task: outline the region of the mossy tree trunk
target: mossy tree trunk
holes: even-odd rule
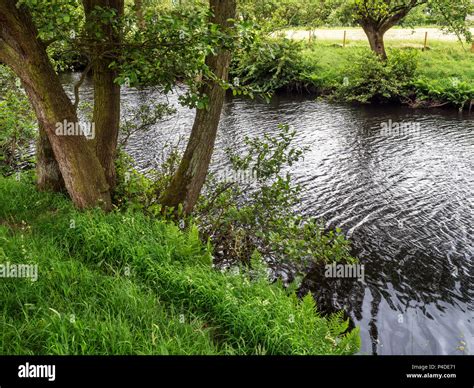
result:
[[[111,209],[111,202],[109,188],[99,161],[92,146],[84,136],[67,135],[57,136],[56,131],[57,123],[61,123],[65,120],[69,123],[77,123],[78,119],[73,105],[67,96],[48,58],[44,44],[37,38],[38,34],[28,10],[23,6],[16,7],[16,0],[0,0],[0,60],[9,66],[21,80],[36,114],[38,121],[43,127],[48,138],[67,190],[71,198],[77,207],[82,208],[100,206],[106,209]]]
[[[121,37],[119,31],[109,24],[94,23],[91,13],[97,6],[114,10],[117,19],[124,14],[124,0],[83,0],[86,17],[93,27],[93,33],[100,31],[101,36],[99,40],[93,43],[91,51],[94,91],[94,103],[93,120],[96,132],[94,142],[97,156],[103,168],[108,183],[112,192],[116,184],[115,162],[120,122],[120,85],[114,82],[117,77],[117,72],[110,68],[111,63],[116,59],[116,55],[120,47]]]
[[[66,191],[65,184],[63,179],[57,162],[54,155],[53,149],[47,135],[44,123],[38,121],[39,132],[36,147],[36,164],[37,186],[40,191],[48,191],[61,192]]]
[[[386,60],[387,56],[384,43],[384,37],[385,31],[381,30],[382,29],[377,29],[377,27],[370,24],[363,24],[362,26],[364,31],[367,36],[372,51],[376,53],[381,59]]]
[[[190,213],[195,205],[199,196],[207,175],[210,162],[214,147],[218,127],[225,97],[225,91],[218,82],[208,82],[201,89],[201,93],[208,96],[208,107],[197,111],[191,134],[182,160],[169,186],[161,197],[160,201],[164,206],[176,208],[181,204],[185,213]],[[232,26],[232,21],[236,14],[236,0],[210,0],[210,5],[213,15],[211,22],[220,25],[224,32],[229,30]],[[206,63],[216,76],[227,82],[231,58],[231,54],[228,50],[222,49],[214,55],[206,58]]]

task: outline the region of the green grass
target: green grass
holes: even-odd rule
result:
[[[203,320],[188,316],[185,322],[181,322],[179,312],[166,309],[150,288],[123,277],[106,276],[89,268],[77,260],[63,257],[60,251],[49,240],[20,234],[11,237],[7,228],[2,227],[0,237],[10,262],[33,262],[38,265],[41,276],[35,283],[29,280],[5,279],[0,280],[0,291],[2,298],[0,313],[0,354],[52,354],[56,355],[77,354],[215,354],[220,353],[212,340],[212,330],[205,328]]]
[[[0,262],[39,264],[39,276],[36,282],[26,279],[0,279],[0,354],[353,354],[359,347],[358,330],[342,335],[348,325],[337,316],[325,318],[317,314],[312,296],[300,299],[277,283],[270,286],[264,277],[255,273],[228,274],[217,271],[211,267],[211,248],[202,244],[194,226],[183,232],[174,224],[161,220],[152,220],[139,213],[103,213],[98,210],[79,212],[73,209],[69,201],[60,195],[37,192],[26,177],[20,183],[10,178],[0,178]]]
[[[474,54],[469,51],[466,45],[467,52],[460,43],[433,41],[429,44],[430,49],[426,51],[419,50],[418,63],[418,76],[431,80],[440,80],[455,77],[462,81],[474,83]],[[302,54],[306,66],[313,75],[319,79],[323,80],[325,84],[330,85],[332,81],[341,82],[344,76],[344,71],[352,62],[354,55],[368,49],[368,43],[363,41],[348,41],[346,48],[338,47],[339,41],[319,41],[306,46]],[[402,48],[421,43],[416,41],[388,41],[386,45],[389,56],[391,48]]]
[[[387,41],[387,52],[389,59],[394,58],[400,58],[400,52],[396,55],[394,49],[411,50],[416,59],[416,69],[402,88],[401,84],[391,96],[384,95],[384,99],[389,99],[393,102],[408,103],[414,106],[440,106],[447,105],[460,109],[468,109],[474,99],[474,54],[458,42],[450,42],[430,41],[429,50],[422,51],[419,42],[401,41]],[[304,84],[307,89],[322,95],[329,95],[344,100],[340,95],[349,94],[352,99],[364,100],[364,94],[357,88],[349,92],[343,86],[344,78],[360,80],[360,85],[366,85],[366,90],[369,95],[382,84],[375,79],[371,78],[363,79],[364,67],[360,60],[369,50],[368,43],[364,41],[349,41],[346,47],[341,47],[340,42],[320,41],[309,43],[304,43],[301,53],[303,71],[292,82]],[[396,59],[391,64],[398,64]]]

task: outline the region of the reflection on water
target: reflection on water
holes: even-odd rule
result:
[[[291,168],[296,179],[305,189],[302,211],[325,219],[328,227],[339,226],[352,240],[354,249],[365,268],[365,283],[348,280],[323,280],[315,270],[309,273],[302,289],[312,291],[318,301],[346,310],[361,329],[363,354],[474,354],[474,117],[461,116],[455,111],[419,110],[397,107],[355,107],[318,102],[296,96],[274,98],[271,104],[241,99],[230,99],[225,105],[212,167],[217,168],[225,163],[222,149],[230,145],[240,149],[244,137],[276,132],[278,123],[288,124],[297,130],[297,144],[310,147],[304,160]],[[164,120],[149,132],[132,137],[127,148],[142,169],[156,166],[159,161],[163,144],[189,134],[194,115],[194,111],[178,106],[176,95],[168,97],[178,110],[176,114]],[[164,99],[159,93],[150,91],[141,94],[134,90],[123,90],[124,106],[149,101],[156,102]],[[83,99],[91,99],[91,92],[89,83],[83,91]]]

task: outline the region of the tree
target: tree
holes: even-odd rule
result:
[[[335,8],[342,8],[341,4],[344,0],[268,0],[241,0],[238,4],[238,13],[241,18],[245,20],[255,20],[264,30],[278,30],[284,28],[299,26],[317,26],[322,24],[324,20],[329,19],[330,14]],[[337,6],[333,3],[337,1]]]
[[[94,95],[94,102],[93,121],[96,132],[94,143],[96,154],[104,170],[105,176],[112,192],[116,184],[115,161],[120,123],[120,85],[115,82],[118,75],[117,71],[111,68],[111,64],[117,59],[121,42],[121,35],[118,23],[124,11],[124,0],[83,0],[84,7],[87,23],[86,29],[90,43],[89,52],[91,60],[91,68],[93,73]],[[102,17],[105,11],[113,17],[104,20]]]
[[[356,20],[362,27],[368,38],[372,50],[384,60],[387,58],[384,42],[384,35],[389,29],[398,24],[415,8],[422,5],[427,6],[430,11],[439,16],[442,21],[444,26],[449,30],[456,33],[460,38],[463,34],[469,41],[470,37],[469,31],[466,27],[466,18],[472,9],[472,4],[471,0],[460,0],[453,2],[450,0],[354,0],[353,6]]]
[[[135,0],[134,3],[135,10],[136,14],[138,27],[143,29],[144,28],[146,27],[145,21],[143,13],[143,0]]]
[[[38,37],[38,33],[28,9],[24,4],[17,5],[15,0],[0,0],[0,61],[9,66],[21,80],[42,129],[46,135],[49,142],[66,188],[76,206],[80,208],[90,207],[99,205],[106,209],[111,208],[111,199],[109,189],[104,172],[92,146],[84,136],[64,135],[60,136],[56,134],[57,124],[65,122],[74,123],[78,122],[75,108],[67,96],[53,67],[46,52],[46,44]],[[43,138],[44,145],[47,139]]]
[[[160,198],[160,202],[166,207],[177,208],[181,203],[185,213],[190,213],[196,203],[207,175],[210,162],[214,147],[216,136],[226,92],[221,85],[222,81],[226,82],[228,78],[231,54],[228,49],[221,47],[216,54],[209,55],[206,59],[206,64],[214,74],[216,79],[206,83],[201,87],[200,94],[207,96],[208,103],[205,109],[198,109],[188,144],[178,169],[169,186]],[[219,25],[223,33],[228,33],[233,26],[236,13],[236,0],[210,0],[210,7],[213,14],[211,22]]]
[[[410,11],[410,10],[424,2],[423,0],[388,1],[378,0],[356,0],[355,5],[356,14],[359,22],[368,38],[371,49],[383,59],[387,58],[384,42],[384,34],[391,28],[400,22]]]

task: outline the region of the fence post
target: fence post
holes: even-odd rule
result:
[[[428,32],[427,30],[425,33],[424,43],[423,50],[424,52],[427,48]]]
[[[346,30],[344,30],[343,43],[343,49],[346,45]]]

